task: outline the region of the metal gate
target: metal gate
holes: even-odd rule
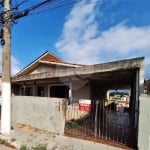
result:
[[[68,135],[81,138],[92,140],[103,141],[112,143],[126,146],[132,148],[136,149],[136,144],[134,130],[130,122],[130,116],[129,109],[128,109],[124,107],[118,107],[115,103],[114,101],[108,101],[106,102],[102,100],[93,100],[91,104],[91,109],[87,111],[88,110],[80,110],[79,108],[79,104],[74,102],[74,103],[69,104],[67,107],[66,117],[65,134]]]

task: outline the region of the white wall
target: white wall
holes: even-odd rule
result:
[[[139,115],[139,123],[138,138],[138,146],[139,150],[150,150],[150,95],[143,95],[141,96],[140,97]]]

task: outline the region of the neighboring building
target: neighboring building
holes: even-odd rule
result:
[[[149,94],[150,96],[150,78],[149,80],[145,80],[144,83],[144,94]]]
[[[1,97],[2,96],[2,76],[0,75],[0,106],[2,102],[2,98]],[[1,108],[0,108],[1,109]],[[0,110],[1,111],[1,110]]]
[[[0,98],[2,94],[2,76],[0,74]]]

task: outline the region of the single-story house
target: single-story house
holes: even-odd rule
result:
[[[144,94],[144,57],[141,57],[110,62],[100,64],[88,65],[69,63],[62,60],[56,56],[47,51],[27,66],[13,77],[12,78],[12,95],[17,96],[30,96],[51,97],[64,98],[68,99],[69,103],[78,103],[80,99],[86,100],[99,101],[109,102],[103,105],[104,107],[111,104],[108,98],[109,97],[107,94],[109,90],[122,89],[126,89],[130,90],[129,113],[125,113],[120,117],[128,118],[128,125],[126,126],[121,122],[122,129],[126,129],[126,127],[128,131],[132,131],[128,127],[132,126],[132,130],[135,134],[131,133],[134,137],[134,145],[137,145],[138,128],[139,104],[139,95]],[[99,119],[95,126],[95,136],[97,136],[97,131],[101,129],[101,126],[98,128],[97,126],[101,125],[100,119],[102,118],[98,114],[100,107],[94,106],[95,110],[93,114],[95,118],[97,117]],[[111,108],[108,116],[107,110],[102,109],[103,119],[103,124],[108,125],[108,124],[105,124],[104,119],[106,119],[107,114],[107,119],[117,114],[111,112],[113,111]],[[109,124],[114,125],[114,129],[119,126],[114,123],[112,124],[112,118],[109,123]],[[90,131],[93,127],[93,118],[91,123],[88,124],[91,125]],[[113,129],[112,132],[115,132],[112,126],[110,129]],[[126,131],[121,130],[120,134]],[[129,136],[130,139],[133,136]],[[95,119],[96,123],[97,119]],[[126,133],[129,134],[129,132]]]
[[[131,89],[133,85],[135,78],[137,70],[140,74],[143,68],[144,70],[143,63],[143,57],[124,60],[105,63],[101,64],[91,65],[76,64],[65,62],[59,58],[47,51],[18,73],[12,78],[12,94],[15,95],[38,96],[67,98],[72,101],[76,101],[80,98],[89,99],[95,99],[100,98],[100,92],[103,97],[108,89]],[[144,78],[142,75],[142,79],[144,82]],[[140,86],[143,87],[142,83]]]
[[[68,96],[71,96],[70,89],[73,83],[73,89],[74,99],[76,98],[77,99],[78,97],[76,93],[80,93],[79,92],[82,87],[84,91],[85,89],[85,93],[82,93],[83,98],[89,98],[89,97],[86,92],[89,88],[88,84],[90,84],[86,81],[80,81],[80,77],[76,76],[65,76],[66,73],[71,71],[75,68],[79,68],[85,66],[85,65],[69,63],[63,61],[59,58],[55,56],[47,51],[18,73],[12,78],[12,92],[14,95],[35,96],[53,97],[73,99],[72,98]],[[28,79],[26,80],[18,79],[21,77],[27,77]],[[27,76],[35,76],[35,79],[31,79],[30,77],[28,78]],[[75,83],[77,79],[78,81],[79,79],[80,85]],[[44,74],[47,76],[42,79],[41,78]],[[52,78],[52,81],[49,77],[49,74]],[[57,72],[58,76],[55,76]]]

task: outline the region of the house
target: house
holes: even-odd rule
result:
[[[150,78],[149,80],[145,80],[144,83],[144,92],[145,94],[149,94],[150,96]]]
[[[2,84],[2,75],[0,75],[0,98],[1,96],[2,92],[1,94],[2,90],[2,86],[1,88]]]
[[[135,58],[122,60],[100,64],[89,65],[77,64],[65,62],[59,58],[47,51],[18,73],[12,78],[12,95],[17,96],[28,96],[36,98],[37,97],[51,97],[64,98],[68,99],[69,104],[71,104],[67,106],[67,112],[65,118],[66,123],[65,128],[65,134],[73,136],[77,136],[92,137],[100,139],[103,137],[103,140],[114,142],[114,141],[118,144],[123,144],[136,149],[138,136],[139,97],[144,91],[144,57]],[[107,94],[109,90],[115,90],[117,89],[121,90],[126,89],[130,90],[129,110],[124,112],[115,112],[114,105],[114,101],[112,101],[108,98]],[[82,114],[84,116],[80,116],[81,112],[86,112]],[[80,106],[78,109],[78,103]]]
[[[34,80],[20,80],[16,82],[13,82],[13,86],[12,90],[14,95],[34,96],[54,97],[65,98],[69,98],[69,93],[70,79],[55,77],[51,80],[49,79],[48,74],[53,76],[53,73],[56,71],[66,70],[65,71],[84,66],[85,65],[69,63],[63,61],[59,58],[55,56],[47,51],[22,70],[13,77],[13,80],[17,79],[23,76],[35,76],[36,79]],[[42,75],[42,73],[47,74],[45,79],[38,78],[39,75]]]
[[[2,102],[1,95],[2,97],[2,76],[0,74],[0,106]]]
[[[64,61],[47,51],[18,73],[12,78],[12,94],[15,95],[38,96],[51,97],[55,97],[68,98],[71,100],[75,101],[80,98],[89,99],[93,98],[94,99],[101,97],[96,94],[100,90],[105,93],[101,95],[103,98],[106,93],[105,92],[109,89],[114,89],[118,88],[122,89],[127,88],[131,88],[133,77],[136,73],[136,68],[142,67],[141,66],[142,61],[144,57],[132,59],[105,63],[104,64],[88,65],[76,64],[64,62]]]

